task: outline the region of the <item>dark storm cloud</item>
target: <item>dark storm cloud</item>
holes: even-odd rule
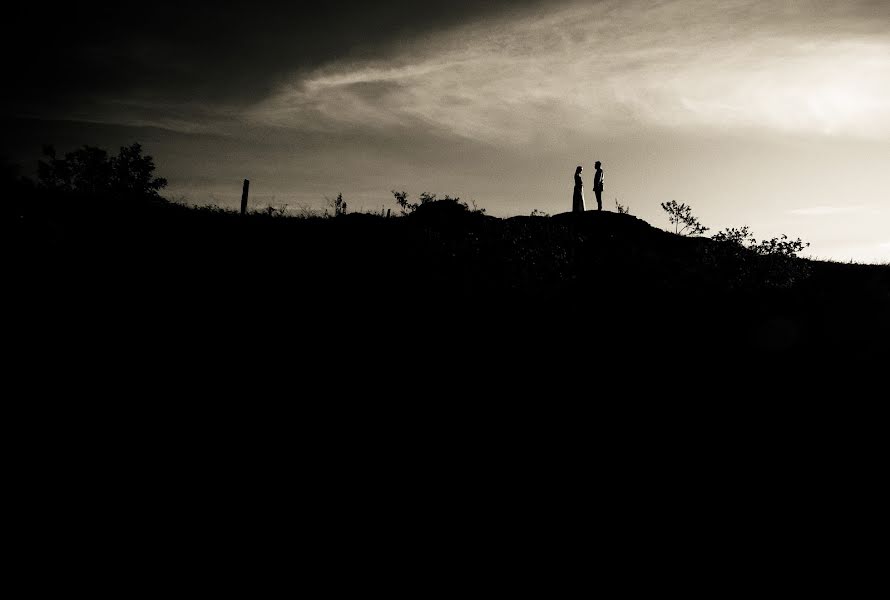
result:
[[[322,2],[207,2],[195,3],[163,1],[155,2],[73,2],[57,7],[36,3],[11,9],[8,29],[17,35],[2,40],[4,56],[13,57],[6,80],[12,83],[4,97],[4,110],[39,116],[41,112],[69,108],[91,98],[138,98],[147,101],[244,104],[265,96],[289,74],[313,68],[330,60],[375,58],[397,49],[402,43],[448,27],[539,4],[539,0],[474,0],[442,2],[341,0]]]

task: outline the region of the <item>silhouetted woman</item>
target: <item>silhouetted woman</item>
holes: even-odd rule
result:
[[[577,166],[574,177],[574,186],[572,210],[574,212],[585,212],[585,207],[582,178],[581,178],[582,166]]]

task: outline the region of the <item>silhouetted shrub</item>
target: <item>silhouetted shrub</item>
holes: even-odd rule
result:
[[[797,258],[797,254],[810,245],[800,239],[790,240],[786,234],[767,240],[757,241],[747,225],[740,228],[726,228],[711,238],[720,243],[718,255],[721,261],[732,265],[736,277],[731,281],[737,286],[749,287],[753,285],[768,287],[788,287],[809,275],[811,269],[807,263]]]
[[[735,228],[727,228],[711,237],[716,241],[736,245],[742,247],[749,247],[757,243],[750,231],[749,226],[744,226],[739,229]]]
[[[277,218],[284,218],[289,216],[287,210],[287,204],[283,204],[277,207],[268,206],[261,212],[266,216]]]
[[[415,203],[408,203],[408,192],[392,190],[392,193],[400,209],[403,216],[411,213],[419,207],[419,204]]]
[[[403,216],[413,213],[423,206],[432,203],[441,202],[452,203],[462,208],[466,211],[472,214],[484,214],[486,209],[477,207],[475,201],[471,200],[472,204],[472,209],[467,202],[461,201],[459,197],[451,197],[447,194],[442,198],[438,198],[437,194],[433,194],[426,192],[422,192],[419,197],[417,203],[412,203],[408,201],[408,192],[392,190],[392,193],[401,210]]]
[[[799,238],[791,241],[786,234],[767,240],[762,240],[759,244],[747,225],[740,228],[727,228],[712,237],[715,241],[726,243],[745,248],[761,256],[779,255],[789,257],[796,257],[799,252],[811,244],[804,242]]]
[[[775,237],[769,240],[763,240],[757,245],[751,248],[761,255],[777,255],[795,258],[799,252],[811,244],[803,242],[799,237],[795,240],[790,240],[786,234],[782,234],[781,237]]]
[[[348,207],[347,203],[343,198],[342,193],[338,193],[337,197],[333,199],[326,198],[328,205],[333,211],[333,217],[339,217],[345,215]],[[325,210],[325,215],[330,216]]]

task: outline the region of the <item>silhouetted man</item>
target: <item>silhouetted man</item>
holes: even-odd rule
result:
[[[602,211],[602,202],[601,198],[603,189],[603,182],[604,174],[601,168],[601,162],[596,160],[595,165],[596,170],[594,178],[594,185],[593,190],[595,194],[598,206],[597,210]]]

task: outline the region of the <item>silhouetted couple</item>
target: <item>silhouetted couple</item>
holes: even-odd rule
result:
[[[582,212],[586,211],[581,174],[583,170],[583,166],[577,166],[574,178],[575,182],[573,196],[573,212]],[[596,169],[593,189],[597,200],[598,210],[602,211],[602,203],[601,199],[603,188],[603,180],[604,176],[600,161],[596,161],[595,165]]]

